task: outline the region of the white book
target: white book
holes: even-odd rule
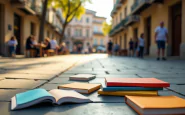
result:
[[[69,79],[70,80],[83,81],[89,81],[96,78],[96,76],[91,74],[77,74],[79,75],[70,76]]]
[[[18,94],[15,95],[17,96],[12,97],[11,102],[11,110],[14,110],[26,108],[43,102],[48,102],[48,101],[56,105],[60,105],[64,103],[84,103],[93,102],[90,99],[80,94],[75,91],[71,90],[65,90],[55,89],[51,90],[48,92],[44,89],[35,89],[33,90],[32,90]]]

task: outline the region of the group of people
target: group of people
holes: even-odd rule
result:
[[[42,53],[43,55],[47,53],[47,51],[51,49],[55,51],[56,54],[62,54],[66,53],[68,49],[67,48],[65,44],[66,43],[61,43],[59,46],[58,44],[55,38],[54,38],[50,40],[49,38],[45,38],[44,41],[45,42],[38,43],[36,39],[36,37],[31,35],[31,36],[28,37],[26,41],[26,50],[35,50],[36,52],[35,57],[40,57],[40,47],[42,47],[43,51],[42,49]],[[10,55],[13,57],[17,56],[16,55],[16,48],[18,44],[18,43],[15,36],[12,36],[10,40],[8,41],[9,51]]]
[[[164,22],[160,22],[160,26],[158,26],[155,30],[155,42],[157,45],[157,60],[163,59],[161,60],[166,60],[165,55],[165,54],[166,43],[168,43],[168,32],[167,30],[164,26]],[[129,42],[129,54],[130,56],[134,56],[135,55],[137,57],[143,58],[144,54],[145,43],[144,34],[142,33],[139,38],[134,41],[133,41],[132,37]],[[108,45],[108,49],[107,47],[108,53],[108,54],[112,55],[113,48],[113,44],[110,39]],[[118,47],[116,44],[114,49],[115,49],[117,50],[113,50],[117,52],[118,48]],[[161,50],[162,52],[162,58],[160,58]]]
[[[38,43],[35,37],[36,36],[30,36],[27,38],[26,45],[26,50],[31,50],[31,49],[36,51],[36,55],[34,56],[39,57],[40,55],[40,48],[41,46],[43,50],[42,51],[42,55],[47,54],[47,51],[51,49],[55,51],[56,54],[61,54],[66,52],[67,51],[67,47],[66,47],[65,43],[61,43],[60,46],[58,44],[55,38],[54,38],[50,40],[49,38],[45,38],[44,41],[45,42]]]

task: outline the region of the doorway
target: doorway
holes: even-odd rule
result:
[[[177,4],[173,6],[172,6],[171,10],[172,16],[171,14],[172,18],[171,17],[172,21],[172,56],[179,56],[180,54],[180,49],[181,39],[181,35],[182,29],[181,31],[182,17],[182,4],[180,3],[178,4]]]
[[[120,36],[120,49],[122,49],[122,36]]]
[[[146,40],[145,38],[146,42],[146,49],[145,52],[146,50],[146,55],[149,55],[150,53],[151,39],[151,17],[147,17],[149,18],[146,18],[146,36],[145,34]]]
[[[124,34],[124,49],[127,49],[127,34]]]
[[[0,18],[1,16],[0,21],[0,31],[1,29],[0,34],[0,55],[3,55],[4,51],[3,53],[4,45],[4,37],[3,33],[4,31],[4,27],[3,29],[4,25],[3,23],[4,21],[4,7],[1,3],[0,5]]]
[[[15,14],[14,14],[14,35],[16,38],[18,43],[16,51],[16,54],[21,54],[21,17],[19,15]]]

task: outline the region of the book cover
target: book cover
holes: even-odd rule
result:
[[[158,94],[158,92],[156,91],[105,91],[99,90],[98,93],[99,95],[103,95],[118,96],[124,96],[128,95],[133,96],[157,96]]]
[[[156,96],[148,97],[144,96],[146,97],[140,96],[126,96],[125,100],[128,105],[135,110],[138,114],[143,115],[177,115],[181,114],[181,115],[185,114],[185,99],[180,98],[175,96]]]
[[[117,87],[123,86],[124,88],[124,86],[139,87],[156,87],[154,88],[158,87],[156,88],[161,87],[170,87],[170,84],[167,82],[165,82],[161,80],[154,78],[105,78],[106,85],[109,87],[116,86],[116,87],[119,86]]]
[[[143,87],[103,87],[102,90],[105,91],[154,91],[163,90],[163,88],[157,88]]]
[[[74,90],[80,93],[90,94],[91,93],[99,89],[100,89],[101,85],[102,84],[94,84],[84,83],[80,83],[74,82],[76,83],[72,83],[58,86],[58,89],[69,90]]]
[[[11,103],[11,110],[14,110],[26,108],[37,104],[40,103],[44,102],[48,102],[48,101],[54,104],[59,105],[63,104],[64,103],[84,103],[91,102],[91,100],[84,96],[76,92],[71,90],[69,91],[64,90],[54,89],[48,92],[44,89],[33,89],[35,90],[30,90],[22,93],[16,94],[13,98],[12,96]]]

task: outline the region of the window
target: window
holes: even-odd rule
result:
[[[89,37],[89,29],[86,29],[86,37]]]
[[[82,36],[82,29],[79,29],[79,36]]]
[[[100,45],[104,46],[102,45],[104,45],[104,40],[102,38],[100,41]]]
[[[93,43],[96,47],[97,43],[97,40],[98,39],[94,38],[94,43]]]
[[[98,32],[98,27],[96,26],[94,26],[94,32]]]
[[[82,30],[80,29],[75,29],[75,36],[78,37],[82,36]]]
[[[50,37],[50,33],[51,32],[47,31],[47,37]]]
[[[86,23],[89,23],[89,18],[86,18]]]
[[[35,24],[31,22],[30,25],[30,33],[31,35],[35,35]]]
[[[122,13],[120,13],[120,23],[122,19]]]
[[[71,35],[70,27],[69,29],[68,27],[67,34],[68,32],[68,37],[72,36]]]
[[[127,7],[125,7],[125,19],[127,16]]]

